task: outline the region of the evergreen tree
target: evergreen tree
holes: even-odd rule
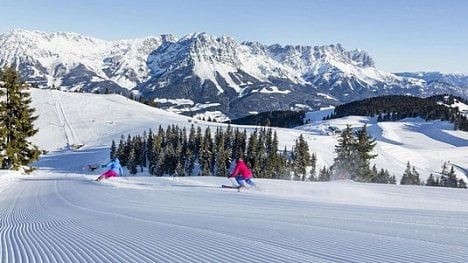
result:
[[[414,165],[412,168],[411,174],[412,172],[413,183],[414,185],[418,185],[422,183],[421,182],[419,174],[416,169]]]
[[[0,153],[1,169],[12,169],[17,170],[22,166],[27,165],[39,158],[40,151],[37,147],[27,140],[38,132],[34,127],[33,122],[39,117],[33,115],[36,110],[30,107],[31,102],[31,98],[28,92],[29,87],[20,77],[19,73],[11,67],[7,67],[0,74]]]
[[[390,182],[388,183],[392,184],[396,184],[397,183],[396,178],[394,175],[390,177]]]
[[[163,133],[161,127],[160,128],[158,132],[154,137],[152,145],[148,147],[151,147],[152,156],[149,160],[149,173],[152,175],[156,175],[156,171],[160,170],[159,169],[159,165],[160,157],[162,150],[162,143],[164,134]]]
[[[375,165],[373,165],[373,167],[371,171],[371,173],[375,174],[377,172],[376,176],[375,176],[371,182],[375,183],[392,184],[396,184],[396,180],[395,176],[391,176],[388,170],[381,169],[378,173]]]
[[[458,182],[458,188],[467,188],[467,184],[466,183],[463,179],[459,179]]]
[[[448,170],[448,166],[446,162],[443,163],[440,181],[440,186],[445,187],[454,187],[454,188],[458,187],[458,181],[456,177],[455,171],[453,166],[451,166],[450,170]]]
[[[289,168],[288,161],[289,157],[288,152],[286,146],[284,146],[284,148],[281,154],[280,153],[279,164],[280,162],[279,167],[278,173],[276,178],[279,179],[286,178],[289,173]]]
[[[137,172],[137,157],[135,154],[135,149],[132,147],[130,147],[130,149],[127,161],[127,166],[130,174],[135,175]]]
[[[151,129],[150,129],[147,135],[146,143],[145,147],[146,151],[146,156],[148,164],[148,167],[151,167],[153,158],[153,147],[154,135]]]
[[[196,140],[197,133],[193,124],[192,123],[189,133],[187,145],[187,165],[186,169],[189,176],[193,175],[193,172],[195,165],[196,160],[198,155],[197,154],[197,148],[196,144],[197,142],[197,138]]]
[[[454,188],[458,187],[458,182],[455,171],[453,166],[451,166],[451,168],[448,174],[448,186],[450,187],[454,187]]]
[[[203,137],[202,130],[200,126],[198,126],[196,130],[195,138],[194,149],[194,153],[197,159],[200,159],[201,154],[201,150],[203,141]]]
[[[342,131],[341,135],[338,140],[338,145],[335,146],[335,151],[337,155],[334,159],[334,163],[332,166],[333,174],[336,179],[354,179],[358,173],[359,156],[356,150],[356,146],[357,142],[353,135],[352,130],[350,125],[348,124],[346,128]]]
[[[205,136],[203,136],[203,138],[201,146],[200,145],[201,151],[201,155],[200,159],[201,165],[201,175],[204,176],[208,176],[212,175],[212,169],[211,171],[212,165],[212,146],[213,144],[211,136],[211,132],[209,127],[208,126],[205,130]]]
[[[293,168],[295,176],[299,178],[299,180],[305,181],[307,172],[306,168],[310,165],[310,161],[311,157],[310,158],[309,148],[307,143],[304,139],[303,135],[301,134],[295,143],[294,152]]]
[[[117,148],[114,140],[112,140],[112,142],[110,152],[110,159],[113,160],[116,156],[117,158]]]
[[[132,146],[132,143],[133,139],[129,133],[125,142],[123,150],[122,155],[118,155],[122,158],[119,158],[120,161],[122,166],[127,166],[128,164],[128,160]]]
[[[247,163],[250,167],[254,175],[256,175],[260,174],[260,169],[257,150],[258,148],[258,140],[257,135],[258,131],[256,129],[255,131],[251,133],[249,139],[248,138],[247,154],[246,152],[247,158]]]
[[[218,137],[219,143],[217,143],[216,154],[216,170],[215,175],[218,176],[227,176],[228,172],[228,166],[227,166],[229,154],[226,148],[225,147],[224,140],[225,142],[224,134],[222,131],[218,131]]]
[[[439,186],[439,185],[432,173],[431,173],[426,182],[426,186]]]
[[[309,181],[315,181],[317,180],[316,171],[317,162],[317,158],[315,153],[312,153],[311,160],[310,162],[311,166],[310,172]]]
[[[126,166],[125,165],[123,162],[124,150],[125,146],[124,137],[125,139],[124,135],[121,135],[121,139],[120,139],[118,148],[117,149],[117,155],[119,158],[119,160],[122,166]]]
[[[359,159],[357,177],[358,180],[364,182],[371,182],[376,175],[377,177],[377,171],[372,172],[370,168],[370,160],[376,157],[378,155],[371,153],[376,144],[375,140],[368,134],[367,129],[367,125],[364,125],[362,129],[358,131],[357,135],[358,139],[356,147]]]
[[[405,170],[403,175],[400,180],[400,184],[402,185],[406,185],[411,184],[412,176],[411,171],[411,166],[409,161],[407,161],[406,169]]]
[[[256,155],[255,153],[256,164],[253,168],[257,177],[261,178],[265,178],[266,176],[266,166],[267,160],[266,162],[267,153],[266,155],[267,149],[267,145],[266,132],[265,128],[260,129],[260,130],[258,134],[258,140],[256,150],[255,149]]]
[[[407,166],[401,179],[400,182],[401,185],[419,185],[420,183],[419,173],[416,170],[414,166],[412,168],[411,166],[409,160],[407,163]]]
[[[273,163],[275,159],[275,155],[276,157],[278,153],[277,146],[278,145],[274,145],[274,134],[271,128],[267,128],[269,129],[266,129],[265,138],[263,158],[264,158],[263,165],[265,166],[263,167],[264,173],[264,178],[272,178],[274,170],[274,165]]]
[[[185,176],[185,171],[183,161],[182,159],[177,159],[176,168],[175,166],[175,171],[174,175],[177,176]]]
[[[330,177],[331,173],[329,169],[325,166],[322,166],[324,167],[320,170],[319,175],[319,176],[318,180],[321,181],[330,181]]]
[[[161,152],[157,155],[158,159],[156,163],[157,163],[156,168],[155,166],[154,174],[157,176],[163,176],[165,173],[165,151],[161,150]]]

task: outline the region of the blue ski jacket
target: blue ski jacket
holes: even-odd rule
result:
[[[106,164],[102,165],[102,167],[106,167],[115,172],[121,176],[123,175],[123,169],[118,158],[115,158]]]

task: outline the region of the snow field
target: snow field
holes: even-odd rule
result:
[[[323,182],[301,182],[278,180],[255,179],[259,189],[237,190],[220,188],[220,184],[230,184],[225,177],[150,177],[144,174],[114,178],[100,183],[93,181],[102,170],[91,172],[82,168],[89,164],[99,164],[108,161],[111,140],[119,141],[122,134],[141,134],[160,125],[164,128],[172,124],[190,128],[193,122],[188,118],[143,105],[119,96],[70,93],[46,90],[32,90],[33,103],[40,117],[37,121],[39,132],[33,139],[33,143],[50,152],[34,164],[38,169],[29,176],[7,171],[0,172],[0,262],[269,262],[468,262],[468,191],[464,189],[395,185],[364,184],[347,181]],[[400,177],[408,160],[417,168],[423,180],[431,172],[440,172],[443,160],[457,165],[457,174],[467,167],[468,133],[448,130],[448,124],[443,122],[422,122],[416,118],[393,123],[377,123],[372,119],[358,116],[329,121],[328,125],[344,128],[348,122],[357,128],[368,122],[369,131],[377,140],[375,164]],[[334,156],[333,150],[337,136],[322,134],[324,122],[315,119],[312,124],[292,129],[277,129],[281,149],[286,145],[290,149],[297,137],[302,133],[319,159],[318,168],[332,163]],[[215,128],[221,124],[198,121],[197,125]],[[81,149],[71,150],[69,145],[83,144]],[[245,126],[248,132],[253,131],[255,126]]]

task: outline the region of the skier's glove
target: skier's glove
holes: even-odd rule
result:
[[[101,168],[105,168],[106,167],[105,163],[104,165],[101,165]]]

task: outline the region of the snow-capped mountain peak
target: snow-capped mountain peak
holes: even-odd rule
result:
[[[371,56],[367,52],[357,49],[348,51],[340,44],[318,46],[268,45],[257,42],[238,42],[230,36],[217,37],[203,32],[189,34],[179,39],[171,35],[114,41],[108,41],[72,33],[49,33],[19,29],[0,35],[0,66],[15,65],[25,79],[41,87],[60,87],[60,89],[122,93],[127,94],[131,91],[154,101],[183,101],[189,103],[184,105],[166,103],[162,107],[175,108],[179,112],[187,112],[218,111],[229,117],[241,117],[253,112],[290,109],[300,105],[312,108],[386,94],[409,94],[424,96],[436,93],[449,93],[466,96],[468,90],[461,84],[468,81],[456,76],[432,81],[425,77],[401,74],[397,75],[378,70]]]
[[[123,89],[130,89],[148,78],[148,70],[146,66],[147,55],[165,41],[174,41],[173,37],[169,35],[131,40],[110,41],[84,36],[74,33],[49,33],[19,29],[0,35],[0,66],[15,65],[28,79],[43,87],[60,86],[67,87],[74,90],[81,89],[92,91],[96,83],[100,83],[116,91]]]

